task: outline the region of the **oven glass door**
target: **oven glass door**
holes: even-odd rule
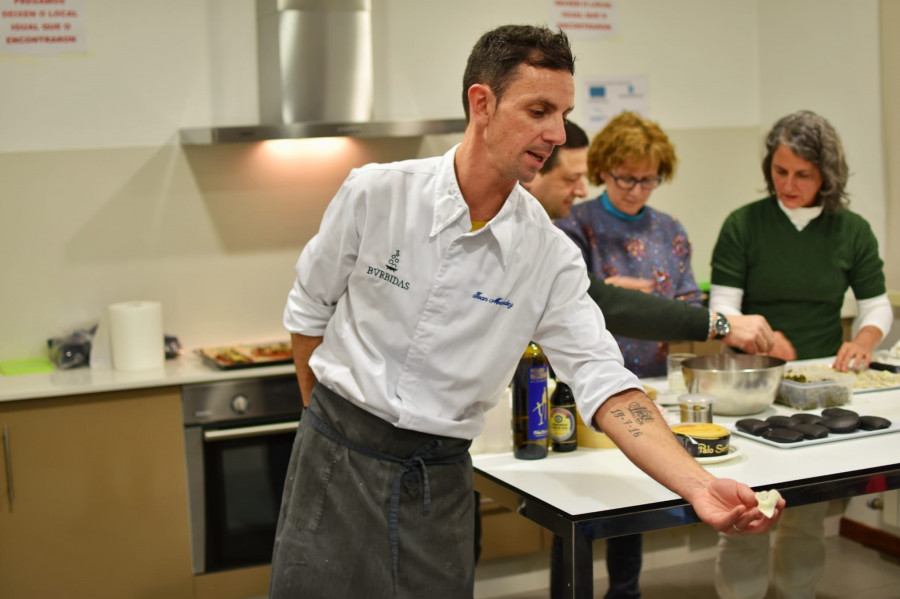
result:
[[[297,426],[297,421],[273,424],[204,431],[205,493],[206,503],[206,572],[270,563],[284,482]]]

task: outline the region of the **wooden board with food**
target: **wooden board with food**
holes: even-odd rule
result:
[[[287,341],[273,341],[267,342],[203,348],[198,349],[197,352],[208,365],[223,370],[290,363],[293,359],[291,344]]]

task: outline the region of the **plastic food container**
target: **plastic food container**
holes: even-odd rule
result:
[[[821,369],[790,369],[785,372],[776,395],[776,402],[800,410],[805,410],[841,406],[851,402],[855,379],[853,374]],[[799,377],[804,380],[792,380]]]

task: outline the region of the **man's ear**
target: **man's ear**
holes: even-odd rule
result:
[[[493,92],[490,87],[484,84],[472,84],[467,91],[470,110],[470,118],[482,127],[486,126],[493,114],[495,106],[495,97]]]

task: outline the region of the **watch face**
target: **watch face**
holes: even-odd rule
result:
[[[723,337],[730,332],[730,324],[724,316],[720,314],[717,318],[715,322],[716,337],[719,338]]]

